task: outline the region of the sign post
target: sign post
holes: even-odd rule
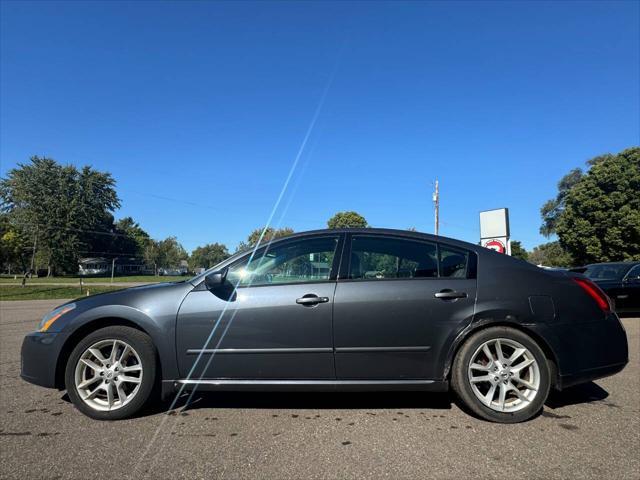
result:
[[[499,209],[484,211],[480,212],[480,238],[482,246],[510,256],[511,252],[508,208]]]

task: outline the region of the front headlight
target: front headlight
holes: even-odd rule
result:
[[[76,308],[75,303],[70,303],[55,309],[43,317],[38,327],[38,332],[46,332],[53,323],[63,315]]]

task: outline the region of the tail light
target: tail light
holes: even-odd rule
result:
[[[610,298],[606,295],[602,289],[589,279],[585,278],[574,277],[573,280],[576,283],[592,298],[603,311],[608,312],[613,311],[613,306]]]

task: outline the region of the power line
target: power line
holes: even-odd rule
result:
[[[72,231],[79,232],[96,234],[101,235],[118,236],[130,238],[132,237],[130,235],[112,232],[77,228],[57,226],[49,226],[41,224],[34,222],[29,222],[11,221],[11,224],[15,225],[30,226],[34,226],[40,228],[44,230],[51,230]]]

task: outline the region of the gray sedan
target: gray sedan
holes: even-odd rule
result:
[[[304,232],[235,255],[206,272],[187,281],[134,288],[81,299],[56,308],[42,319],[39,330],[26,336],[22,350],[22,377],[27,381],[50,388],[65,389],[78,409],[92,418],[110,420],[128,417],[138,412],[156,391],[165,399],[185,390],[401,390],[452,391],[469,413],[493,421],[509,423],[527,420],[540,411],[551,388],[560,389],[621,371],[628,361],[627,338],[607,296],[591,281],[577,273],[548,271],[470,243],[415,232],[379,229],[344,229]]]

